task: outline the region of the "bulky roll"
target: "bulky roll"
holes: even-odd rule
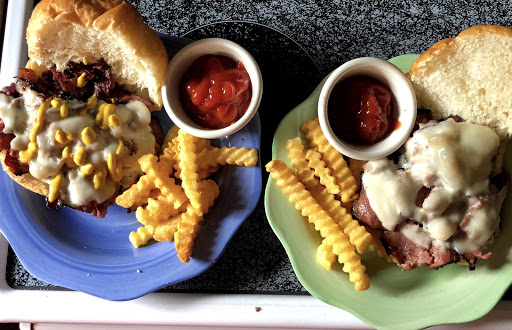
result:
[[[416,93],[418,107],[431,110],[435,119],[445,118],[456,114],[466,121],[487,126],[493,128],[503,141],[512,137],[512,29],[500,26],[479,25],[468,28],[454,38],[442,40],[436,43],[416,60],[408,74]]]
[[[121,124],[108,124],[112,130],[114,126],[124,130],[111,135],[118,147],[105,140],[94,152],[105,153],[104,157],[93,164],[94,172],[87,174],[89,178],[106,168],[108,189],[98,188],[98,200],[94,199],[84,203],[74,201],[81,199],[74,196],[69,197],[72,202],[65,204],[100,217],[105,215],[107,207],[113,203],[120,186],[129,187],[141,171],[137,161],[140,154],[156,152],[156,135],[160,134],[158,125],[153,125],[149,111],[158,110],[162,107],[161,89],[168,61],[167,51],[157,34],[144,24],[140,15],[132,5],[121,0],[43,0],[34,9],[27,28],[27,37],[29,61],[26,66],[40,76],[54,66],[59,73],[68,68],[68,62],[96,64],[106,66],[124,95],[135,102],[143,100],[128,97],[136,95],[146,99],[138,105],[115,104],[114,98],[94,101],[87,126],[97,130],[93,138],[107,129],[94,127],[94,119],[99,127],[100,102],[112,104],[115,109],[121,108],[118,119]],[[11,138],[29,133],[20,131],[14,133],[8,122],[14,122],[8,113],[0,109],[0,146],[0,161],[5,172],[20,185],[36,193],[46,196],[52,195],[53,177],[59,174],[53,173],[44,181],[26,169],[31,161],[21,161],[21,152],[30,149],[25,146],[21,149],[12,149]],[[0,94],[0,106],[11,107],[31,103],[25,107],[38,111],[38,104],[48,96],[49,91],[36,89],[38,77],[21,69],[20,80],[26,81],[22,91],[29,87],[39,94],[19,102],[13,101],[21,94],[19,85],[4,88]],[[36,134],[38,141],[51,145],[61,145],[48,158],[50,163],[56,158],[60,165],[59,173],[65,176],[72,170],[96,162],[87,157],[89,164],[63,165],[64,153],[60,157],[59,153],[64,146],[80,140],[73,148],[86,147],[82,144],[79,130],[73,134],[70,142],[55,142],[54,131],[44,134],[46,127],[40,133],[31,131],[29,135]],[[70,115],[77,112],[76,104],[64,94],[64,99],[58,102],[68,102]],[[17,174],[13,163],[26,167]],[[66,128],[59,127],[62,131],[76,129],[77,125]],[[83,190],[75,187],[74,194],[79,194]],[[119,167],[123,170],[122,174],[115,174]],[[116,159],[107,161],[108,156]],[[61,107],[51,104],[54,109]],[[43,116],[52,116],[50,112]],[[127,124],[138,122],[132,126]]]
[[[160,89],[163,83],[168,59],[166,49],[156,33],[145,24],[137,10],[130,4],[122,0],[95,0],[89,1],[71,0],[43,0],[34,9],[27,28],[28,53],[30,60],[27,66],[39,73],[55,65],[59,71],[63,70],[69,61],[80,62],[85,59],[91,64],[103,58],[112,69],[117,82],[129,91],[150,100],[156,105],[155,109],[159,109],[163,106]]]

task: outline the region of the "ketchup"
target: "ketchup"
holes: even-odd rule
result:
[[[194,122],[206,128],[216,129],[225,127],[230,125],[237,121],[246,112],[252,96],[251,80],[241,61],[236,62],[226,56],[218,55],[203,55],[194,62],[190,68],[185,74],[181,81],[180,87],[181,91],[181,101],[185,110]]]
[[[342,139],[348,142],[359,144],[372,144],[376,142],[389,132],[400,127],[400,122],[392,117],[392,94],[389,88],[371,77],[359,75],[350,77],[340,82],[334,86],[328,101],[328,118],[334,133]]]

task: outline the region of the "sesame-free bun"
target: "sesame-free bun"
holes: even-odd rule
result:
[[[34,9],[27,28],[27,37],[29,61],[27,67],[34,69],[38,72],[56,65],[59,71],[63,70],[69,61],[80,62],[85,58],[90,64],[102,59],[112,68],[116,81],[127,90],[152,101],[156,106],[153,110],[162,108],[162,101],[160,89],[163,83],[168,60],[166,49],[157,34],[145,24],[137,10],[130,4],[121,0],[43,0]]]
[[[445,118],[451,115],[457,115],[466,121],[484,125],[493,128],[502,140],[512,138],[512,28],[497,26],[479,25],[468,28],[454,38],[442,40],[436,43],[414,62],[408,75],[416,93],[418,108],[430,109],[435,119]]]
[[[46,183],[35,178],[29,173],[25,173],[21,175],[17,175],[13,174],[9,168],[5,163],[5,159],[7,154],[7,150],[2,150],[0,153],[0,160],[3,170],[9,175],[11,179],[18,183],[18,184],[31,191],[39,194],[44,196],[48,196],[49,192],[49,185]]]

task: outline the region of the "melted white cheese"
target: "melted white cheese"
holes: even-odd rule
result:
[[[464,122],[458,123],[451,119],[438,123],[429,123],[414,133],[404,146],[405,151],[397,165],[386,159],[372,160],[366,164],[362,182],[367,194],[370,205],[386,230],[391,230],[408,218],[421,226],[401,226],[401,232],[420,246],[428,246],[433,242],[450,242],[452,248],[461,253],[472,252],[481,248],[492,235],[499,221],[499,209],[501,205],[494,199],[485,198],[489,191],[489,178],[492,168],[492,161],[498,150],[500,142],[494,131],[487,127]],[[430,193],[420,206],[416,206],[416,197],[423,186],[430,188]],[[462,228],[458,228],[464,219],[469,220]]]
[[[108,176],[105,185],[102,189],[96,190],[92,181],[93,175],[84,176],[80,171],[79,167],[69,168],[62,157],[62,151],[65,146],[69,146],[73,154],[81,147],[85,147],[87,163],[93,164],[95,170],[107,167],[108,154],[116,152],[120,139],[137,145],[137,152],[131,155],[129,150],[125,147],[121,161],[125,170],[125,175],[121,181],[121,185],[131,185],[141,173],[137,160],[143,154],[155,152],[155,139],[149,125],[151,118],[150,110],[141,101],[132,101],[126,104],[117,105],[113,113],[119,116],[122,120],[122,125],[117,127],[109,127],[105,130],[96,124],[95,116],[99,108],[105,101],[99,101],[94,109],[90,109],[85,115],[79,115],[80,110],[86,104],[77,100],[68,101],[69,112],[67,117],[61,118],[59,108],[50,107],[45,114],[43,127],[37,136],[38,151],[37,157],[29,162],[29,173],[36,178],[49,184],[60,171],[64,174],[64,183],[59,191],[59,199],[69,206],[76,206],[86,205],[92,201],[100,203],[111,197],[117,189],[117,184]],[[26,149],[30,141],[29,135],[34,124],[38,109],[43,100],[39,94],[27,88],[21,97],[15,98],[0,93],[0,117],[4,121],[5,127],[2,133],[12,133],[16,135],[11,144],[11,149],[18,151]],[[95,142],[86,146],[81,139],[81,131],[87,127],[91,127],[96,134]],[[73,136],[73,140],[65,145],[58,143],[55,139],[55,133],[59,130],[71,132]]]

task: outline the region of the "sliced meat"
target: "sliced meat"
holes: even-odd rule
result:
[[[423,186],[418,192],[416,197],[415,204],[418,207],[422,207],[424,201],[428,196],[430,194],[431,188],[430,188]]]
[[[397,264],[405,270],[410,270],[425,265],[431,268],[436,269],[447,264],[459,261],[461,259],[456,252],[450,249],[447,249],[440,246],[431,245],[429,249],[423,247],[416,244],[410,240],[402,233],[398,231],[384,231],[381,240],[383,244],[386,248],[388,253],[394,257]]]
[[[6,94],[8,96],[15,97],[19,97],[20,95],[17,90],[16,88],[16,84],[15,83],[11,83],[9,86],[3,87],[0,91],[0,93]]]
[[[366,226],[375,229],[381,230],[385,230],[381,222],[370,205],[370,203],[364,188],[362,188],[358,199],[354,203],[352,210],[352,213],[355,219],[357,219]]]
[[[29,172],[29,168],[27,164],[20,162],[18,152],[10,149],[10,145],[11,141],[15,138],[15,134],[9,134],[1,133],[5,127],[4,121],[0,118],[0,151],[6,150],[5,164],[10,170],[13,174],[17,175],[21,175]]]
[[[85,205],[78,206],[76,209],[83,212],[90,213],[94,216],[100,218],[104,218],[107,213],[108,209],[108,207],[114,204],[115,200],[118,195],[118,193],[116,193],[108,199],[101,203],[99,203],[96,201],[91,201],[89,204]]]

